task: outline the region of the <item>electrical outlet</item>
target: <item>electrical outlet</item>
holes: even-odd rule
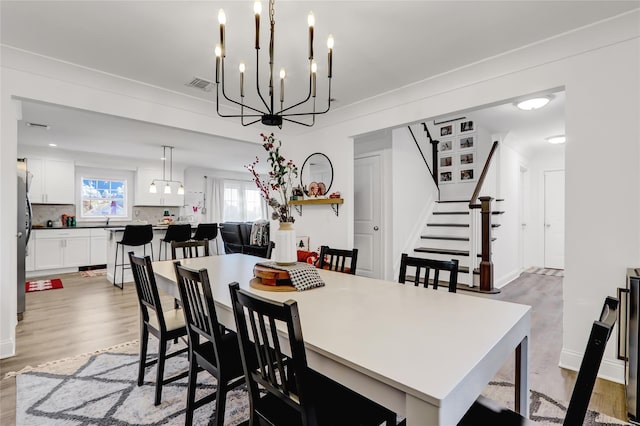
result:
[[[135,217],[138,217],[140,213],[140,210],[136,209],[135,211],[134,209],[134,213]]]

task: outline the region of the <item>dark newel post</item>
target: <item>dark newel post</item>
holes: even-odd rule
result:
[[[439,141],[437,140],[431,140],[432,148],[432,153],[433,171],[433,175],[436,186],[439,186],[438,181],[439,183],[438,174],[438,147]]]
[[[493,198],[488,196],[478,197],[481,202],[481,217],[482,223],[481,227],[482,237],[482,256],[480,266],[480,291],[485,292],[489,292],[493,291],[493,264],[491,260],[491,202]]]

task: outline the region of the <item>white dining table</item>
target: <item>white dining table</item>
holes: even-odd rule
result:
[[[407,425],[455,425],[461,418],[502,366],[515,354],[516,360],[516,409],[528,417],[528,340],[530,332],[531,310],[529,306],[444,291],[440,291],[324,270],[318,270],[326,286],[303,291],[285,292],[260,291],[250,286],[254,265],[266,259],[240,254],[231,254],[180,260],[183,265],[196,269],[207,268],[219,322],[231,329],[236,329],[231,306],[229,283],[238,282],[242,288],[266,298],[281,302],[292,299],[298,303],[308,362],[310,367],[407,418]],[[152,263],[158,287],[175,297],[179,297],[172,260]]]

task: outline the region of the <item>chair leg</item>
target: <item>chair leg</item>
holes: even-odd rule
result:
[[[149,335],[147,327],[142,318],[142,313],[141,318],[140,343],[140,356],[139,365],[138,380],[137,385],[140,386],[143,384],[145,371],[145,367]]]
[[[164,339],[160,339],[160,342],[158,350],[158,356],[157,375],[156,384],[155,401],[154,403],[157,407],[161,402],[161,398],[163,382],[164,371],[164,367],[166,356],[166,343],[167,343]]]
[[[224,426],[225,410],[227,389],[225,384],[220,383],[223,381],[218,380],[218,386],[216,398],[216,402],[215,421],[216,426]]]
[[[198,367],[196,357],[190,354],[189,367],[188,385],[187,396],[187,405],[185,419],[185,425],[191,425],[193,420],[193,415],[195,408],[195,399],[197,380]]]
[[[117,268],[118,248],[119,244],[116,243],[116,249],[114,265],[113,282],[114,286],[117,286],[117,278],[116,280],[117,274]]]
[[[124,244],[121,245],[122,249],[122,259],[123,263],[121,266],[121,289],[123,289],[124,285],[124,266],[125,268],[124,261]]]

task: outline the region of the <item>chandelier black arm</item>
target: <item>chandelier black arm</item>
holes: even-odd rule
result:
[[[216,88],[217,92],[216,101],[216,111],[219,116],[225,118],[229,118],[250,117],[262,117],[263,113],[259,111],[258,110],[259,114],[240,115],[234,114],[224,114],[219,111],[219,103],[218,88]],[[230,100],[231,102],[235,102],[236,101]],[[238,105],[242,106],[242,103]]]
[[[312,112],[294,113],[286,114],[282,114],[282,117],[295,116],[307,115],[311,115],[315,117],[317,115],[321,115],[326,113],[330,110],[331,102],[331,79],[329,79],[329,90],[328,103],[327,108],[323,111],[316,112],[315,109],[315,102],[314,105],[314,111]],[[302,123],[297,123],[300,124]]]
[[[312,120],[311,124],[306,123],[291,119],[287,118],[285,117],[287,116],[283,116],[283,120],[301,125],[308,127],[312,127],[315,123],[315,115],[312,115],[313,120]]]
[[[225,69],[224,64],[224,60],[223,58],[222,63],[221,81],[222,89],[222,93],[225,99],[239,106],[248,108],[249,109],[263,115],[265,114],[264,112],[260,110],[244,104],[240,102],[234,100],[230,98],[226,95],[225,88],[225,83],[224,85],[225,77],[224,79],[225,74],[224,69]],[[216,83],[218,85],[221,83]]]
[[[303,100],[293,105],[281,110],[276,114],[278,115],[284,115],[283,113],[289,110],[307,102],[311,97],[312,89],[312,75],[310,72],[309,81],[309,91],[307,97]]]
[[[256,48],[256,88],[257,92],[265,107],[269,114],[273,113],[270,109],[261,92],[259,82],[259,49]]]

